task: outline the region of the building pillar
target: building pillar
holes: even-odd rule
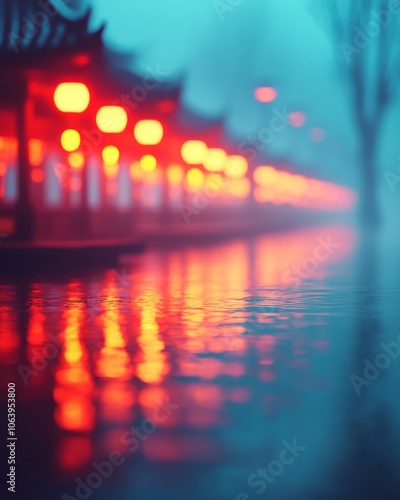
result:
[[[29,97],[27,87],[27,82],[24,80],[21,84],[19,91],[19,99],[16,105],[17,117],[18,163],[18,199],[16,205],[15,232],[15,240],[22,242],[30,242],[34,239],[35,226],[34,228],[35,218],[30,189],[31,177],[28,144],[28,123],[29,118],[28,107],[28,103]]]

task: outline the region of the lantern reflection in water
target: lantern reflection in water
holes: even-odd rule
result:
[[[329,349],[329,339],[325,330],[326,314],[309,315],[304,295],[285,281],[285,273],[302,264],[314,252],[317,239],[327,234],[339,245],[328,261],[321,262],[301,286],[311,291],[329,276],[329,266],[347,256],[354,242],[352,231],[343,228],[327,227],[293,233],[258,237],[248,241],[238,241],[197,249],[184,249],[159,252],[153,250],[140,257],[140,266],[126,270],[126,280],[110,272],[96,276],[86,289],[78,280],[56,287],[32,285],[29,299],[30,315],[27,337],[29,361],[34,362],[34,350],[48,342],[48,331],[61,331],[59,353],[54,360],[54,380],[51,366],[36,378],[34,398],[42,397],[50,387],[56,404],[54,419],[60,432],[53,437],[58,467],[66,473],[75,474],[93,460],[102,460],[116,448],[130,461],[129,447],[120,438],[133,426],[140,426],[144,419],[153,419],[154,412],[167,401],[174,405],[165,419],[157,421],[157,438],[149,436],[134,453],[145,455],[153,463],[210,460],[233,449],[237,443],[229,434],[229,429],[241,423],[244,411],[277,417],[284,411],[301,403],[304,391],[311,387],[323,387],[329,374],[318,364],[317,369],[308,362],[313,355],[323,356]],[[0,315],[9,333],[0,335],[1,353],[12,352],[17,356],[19,348],[14,335],[15,321],[7,308],[1,307]],[[262,426],[256,428],[260,440],[268,440],[269,428]],[[59,302],[65,309],[60,319],[54,312]]]

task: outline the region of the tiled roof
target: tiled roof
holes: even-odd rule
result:
[[[26,60],[32,61],[45,55],[51,55],[52,53],[69,52],[76,50],[83,50],[101,46],[102,28],[94,32],[90,32],[88,26],[91,13],[89,9],[84,16],[75,20],[67,19],[54,6],[51,0],[0,0],[0,62],[16,62]]]

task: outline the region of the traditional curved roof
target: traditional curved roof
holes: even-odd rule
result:
[[[66,52],[91,50],[102,46],[102,34],[104,27],[94,32],[90,32],[88,26],[91,13],[90,8],[80,19],[69,19],[62,15],[52,0],[0,0],[0,63],[4,62],[21,63],[25,61],[33,64],[44,56]]]

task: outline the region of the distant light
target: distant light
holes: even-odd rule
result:
[[[192,165],[199,165],[203,164],[207,154],[208,150],[207,145],[202,141],[196,140],[192,140],[184,143],[181,149],[181,154],[183,159],[187,164]]]
[[[186,179],[188,184],[190,188],[201,188],[204,184],[205,177],[203,171],[198,168],[192,168],[187,172],[186,177]]]
[[[181,184],[183,180],[184,174],[183,168],[181,166],[177,165],[171,165],[167,170],[167,176],[168,182],[172,185],[177,186]]]
[[[302,127],[306,122],[306,114],[302,112],[298,111],[289,114],[289,119],[290,123],[293,127],[298,128]]]
[[[173,100],[166,100],[162,101],[157,104],[157,109],[159,112],[168,114],[174,112],[177,106],[177,103]]]
[[[260,166],[255,169],[254,174],[254,181],[261,186],[269,186],[274,185],[278,182],[279,174],[275,168],[271,166]]]
[[[59,85],[56,89],[54,95],[54,101],[57,108],[63,112],[78,113],[82,113],[88,108],[90,101],[90,92],[86,85],[79,83],[66,82]]]
[[[157,159],[152,155],[145,155],[141,158],[140,163],[141,167],[144,172],[148,172],[148,173],[152,172],[156,169],[157,165]]]
[[[102,154],[102,158],[105,165],[114,165],[118,163],[120,158],[120,152],[118,148],[114,146],[108,146],[103,149]]]
[[[225,168],[225,172],[227,176],[233,179],[239,179],[245,176],[248,170],[248,162],[244,157],[236,155],[232,155],[234,156],[229,156]]]
[[[43,142],[39,140],[35,139],[33,139],[29,141],[29,161],[31,166],[39,166],[43,163],[44,157],[44,149]]]
[[[159,121],[155,120],[142,120],[137,123],[134,129],[134,135],[137,142],[142,145],[157,145],[162,141],[164,133],[163,126]]]
[[[84,67],[88,65],[90,63],[91,59],[89,55],[90,54],[79,54],[73,58],[73,64],[74,64],[79,67]]]
[[[311,139],[313,142],[318,143],[322,142],[324,139],[326,134],[324,130],[321,128],[313,128],[310,133]]]
[[[105,106],[100,108],[96,116],[96,123],[100,131],[107,133],[121,133],[126,129],[128,121],[128,117],[127,113],[123,107],[117,106]]]
[[[39,168],[33,168],[31,172],[31,178],[33,182],[39,184],[43,182],[44,180],[44,173],[43,169]]]
[[[73,129],[67,129],[62,133],[61,138],[61,144],[64,150],[68,152],[72,152],[77,150],[80,146],[81,142],[81,137],[78,131],[77,131]]]
[[[84,155],[80,152],[75,152],[70,154],[68,159],[69,163],[70,166],[75,169],[79,170],[83,168],[85,163],[85,159]]]
[[[260,87],[255,90],[254,95],[256,99],[260,102],[264,103],[268,103],[272,102],[277,98],[278,94],[276,89],[272,87]]]
[[[221,149],[217,148],[212,148],[208,150],[205,160],[204,160],[203,164],[206,169],[211,172],[222,172],[225,168],[227,161],[227,155],[225,151]]]

